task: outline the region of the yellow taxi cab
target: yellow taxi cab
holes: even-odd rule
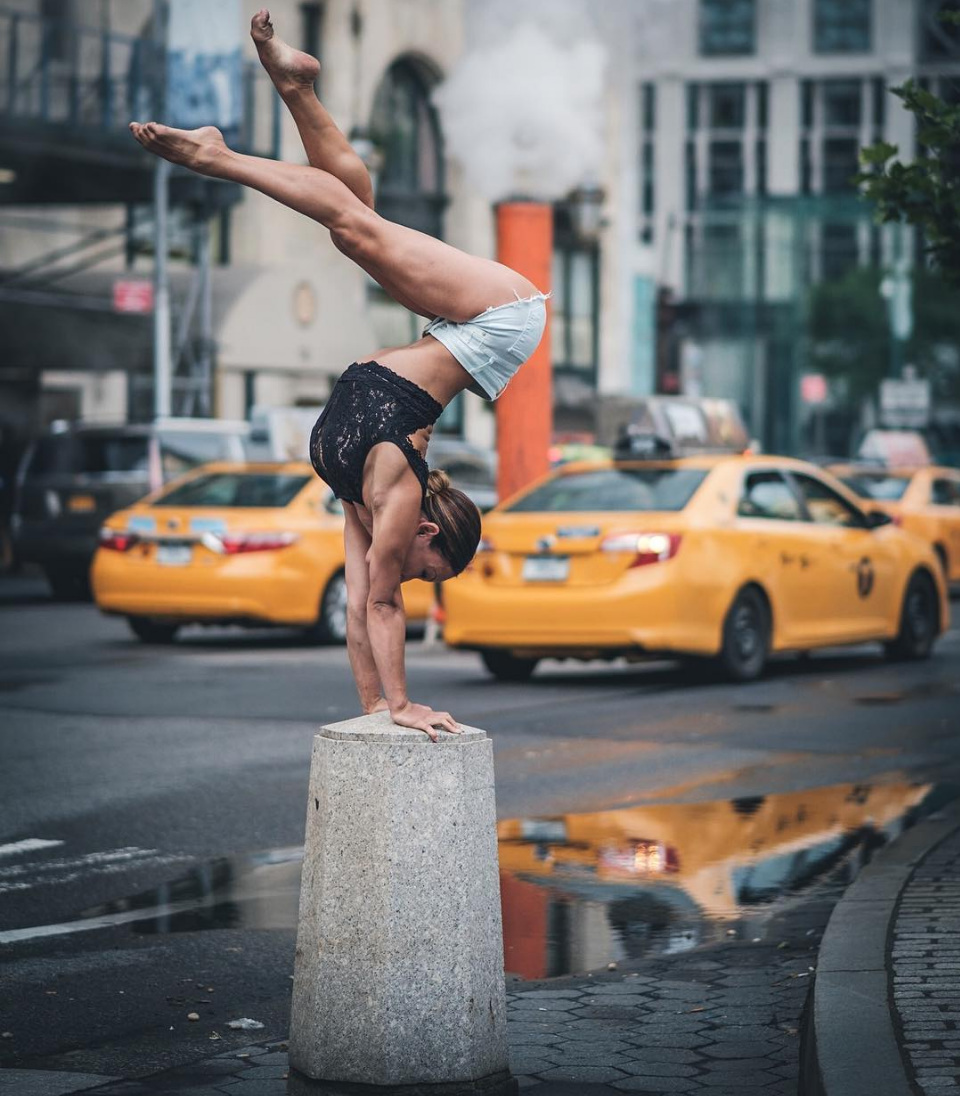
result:
[[[921,467],[882,467],[866,464],[834,464],[829,469],[863,500],[863,504],[880,509],[889,514],[898,525],[920,537],[932,545],[948,582],[960,582],[960,469],[930,465]]]
[[[761,675],[770,653],[880,640],[891,657],[925,658],[948,622],[948,607],[941,569],[931,546],[892,524],[888,515],[863,510],[856,496],[837,480],[805,462],[779,457],[730,454],[572,464],[559,468],[485,515],[480,549],[469,571],[445,586],[445,639],[452,647],[477,650],[488,670],[502,680],[524,680],[543,658],[607,658],[670,654],[716,658],[731,679],[748,680]]]
[[[190,623],[300,626],[315,641],[342,643],[346,637],[346,585],[344,575],[343,515],[340,503],[307,463],[223,463],[207,464],[134,505],[111,516],[102,529],[91,571],[94,598],[103,613],[125,615],[134,634],[144,642],[172,643],[180,626]],[[427,618],[433,601],[432,585],[416,580],[402,587],[408,620]]]

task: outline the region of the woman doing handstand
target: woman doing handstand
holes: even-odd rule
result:
[[[438,728],[454,733],[460,729],[450,714],[411,701],[407,694],[404,661],[405,622],[400,583],[415,578],[438,583],[459,574],[473,558],[480,536],[480,513],[441,471],[428,471],[425,455],[433,425],[445,405],[465,388],[493,401],[542,339],[546,316],[545,297],[526,278],[502,264],[469,255],[430,236],[383,219],[374,210],[372,183],[365,167],[315,94],[320,62],[277,38],[266,9],[252,18],[251,33],[263,65],[295,121],[310,167],[243,155],[230,150],[214,126],[185,132],[152,122],[130,124],[134,138],[150,152],[207,176],[238,182],[263,193],[327,227],[336,247],[377,281],[390,296],[411,311],[430,319],[422,337],[410,345],[385,349],[349,366],[336,383],[311,436],[310,452],[315,469],[342,501],[345,514],[345,573],[348,595],[348,654],[364,712],[388,710],[395,723],[424,731],[435,741]]]

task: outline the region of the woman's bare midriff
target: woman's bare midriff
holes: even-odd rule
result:
[[[446,347],[431,336],[426,336],[409,345],[378,350],[375,354],[364,357],[361,361],[375,361],[418,385],[445,407],[453,398],[472,383],[472,377],[457,361]]]

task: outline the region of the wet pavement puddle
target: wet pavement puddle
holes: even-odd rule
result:
[[[600,812],[511,819],[498,823],[506,972],[531,980],[599,969],[646,956],[674,954],[721,940],[764,940],[773,911],[827,879],[848,883],[876,850],[957,794],[951,786],[907,783],[847,784],[796,792],[693,803],[654,804]],[[75,919],[59,924],[0,933],[0,945],[125,925],[140,935],[227,929],[292,930],[297,924],[302,847],[288,847],[198,864],[159,887],[84,910]]]

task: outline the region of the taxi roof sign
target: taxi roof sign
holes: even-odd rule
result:
[[[620,458],[647,459],[714,453],[743,453],[749,446],[749,437],[735,401],[719,398],[675,396],[653,396],[643,399],[630,421],[622,429],[615,446],[615,455]]]

